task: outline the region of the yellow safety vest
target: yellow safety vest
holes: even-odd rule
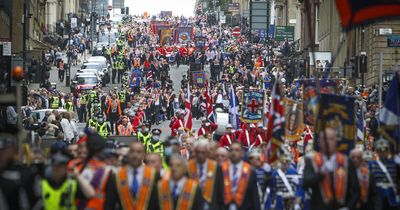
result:
[[[89,119],[88,122],[88,127],[91,128],[95,128],[97,124],[97,121],[92,119]]]
[[[159,141],[153,144],[150,140],[147,143],[147,152],[150,153],[159,153],[163,158],[164,151],[164,147],[162,143],[162,142]]]
[[[137,137],[140,142],[141,142],[146,146],[152,135],[149,133],[145,136],[144,136],[142,132],[138,132],[138,133]]]
[[[107,137],[109,134],[108,130],[107,129],[108,124],[105,122],[104,121],[102,125],[101,126],[98,122],[97,125],[97,130],[99,135],[103,137]]]
[[[45,178],[41,183],[42,183],[42,198],[45,210],[77,210],[76,203],[77,184],[76,180],[67,179],[62,185],[60,188],[56,189],[52,188]]]
[[[85,95],[81,97],[80,100],[81,105],[86,105],[87,103],[87,96]]]
[[[54,109],[58,109],[59,107],[59,98],[57,97],[53,97],[53,101],[51,105],[51,108]]]
[[[71,102],[66,102],[64,106],[65,106],[65,109],[69,112],[73,112],[73,103]]]
[[[117,96],[118,94],[118,99],[119,99],[122,104],[123,102],[124,104],[126,95],[125,91],[120,91],[122,92],[118,92]]]

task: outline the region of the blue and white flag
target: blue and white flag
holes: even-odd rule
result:
[[[394,76],[386,93],[385,102],[383,107],[380,111],[379,117],[380,123],[380,129],[382,136],[390,142],[394,148],[396,153],[399,149],[400,141],[400,84],[398,72],[396,72]]]
[[[362,102],[359,103],[360,106],[357,113],[357,141],[364,141],[364,132],[366,125],[364,114],[364,103]]]
[[[230,100],[229,98],[230,104],[230,109],[231,119],[231,123],[234,129],[236,130],[240,127],[239,123],[239,119],[238,104],[237,104],[235,91],[233,87],[233,84],[231,84],[230,91]]]

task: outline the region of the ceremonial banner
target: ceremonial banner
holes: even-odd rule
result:
[[[315,80],[302,80],[301,82],[303,85],[303,101],[304,122],[305,124],[313,126],[315,121],[315,117],[317,113],[318,97],[318,93],[316,88],[316,84]],[[324,80],[319,80],[320,83],[319,88],[319,93],[323,94],[333,94],[337,93],[337,88],[339,80],[336,80],[326,79]]]
[[[160,30],[160,46],[163,46],[167,44],[171,44],[170,43],[172,39],[173,34],[171,29],[162,29],[164,30]]]
[[[263,120],[264,106],[264,92],[262,91],[253,91],[245,90],[243,94],[243,101],[241,109],[241,115],[242,121],[249,123],[254,123],[259,122]]]
[[[151,26],[152,32],[155,34],[159,34],[160,36],[159,32],[160,30],[165,29],[170,29],[171,27],[171,26],[168,21],[153,21],[151,22]]]
[[[389,17],[400,16],[400,0],[365,0],[361,1],[357,0],[336,0],[336,4],[341,21],[343,28],[348,29],[366,22]]]
[[[131,77],[130,86],[132,88],[140,87],[140,85],[142,74],[142,70],[138,68],[134,68],[131,73]]]
[[[286,98],[284,98],[285,110],[285,139],[288,140],[292,141],[299,140],[304,130],[303,117],[303,110],[302,103]]]
[[[204,71],[195,71],[197,72],[192,72],[192,81],[195,86],[196,84],[196,86],[201,88],[205,86],[206,80],[206,75]]]
[[[321,94],[319,102],[319,108],[316,120],[315,129],[315,142],[321,141],[319,134],[324,131],[325,128],[332,128],[336,130],[337,138],[337,151],[346,153],[347,155],[354,148],[355,144],[355,140],[356,132],[357,128],[355,122],[356,117],[355,114],[355,98],[353,97],[341,95]],[[319,151],[318,143],[314,143],[314,148]]]
[[[190,41],[192,40],[193,30],[193,28],[191,27],[180,27],[176,29],[175,30],[174,37],[175,43],[180,43],[185,44]]]

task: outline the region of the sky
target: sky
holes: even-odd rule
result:
[[[144,14],[142,13],[147,12],[151,15],[159,14],[161,10],[162,11],[172,11],[174,16],[178,16],[183,15],[187,17],[192,16],[193,16],[195,1],[197,0],[125,0],[125,6],[129,6],[130,14]]]

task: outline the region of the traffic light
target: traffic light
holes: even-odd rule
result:
[[[125,14],[125,8],[121,8],[121,14]]]
[[[129,7],[126,7],[125,10],[125,12],[128,16],[129,14]]]
[[[365,55],[360,55],[359,58],[359,62],[358,60],[359,66],[359,72],[362,73],[367,73],[367,56]]]

